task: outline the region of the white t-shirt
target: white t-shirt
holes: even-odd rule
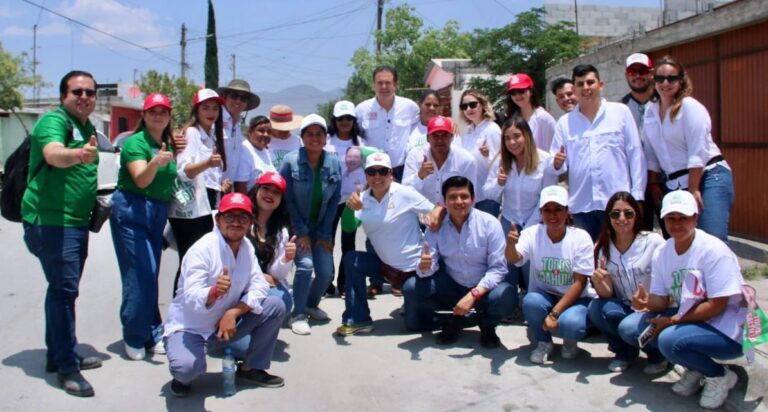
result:
[[[300,137],[296,135],[291,135],[290,137],[283,139],[272,137],[268,146],[271,155],[273,167],[277,170],[280,170],[285,156],[289,153],[297,150],[302,147],[302,141]]]
[[[263,174],[269,171],[276,171],[272,163],[271,154],[267,148],[259,150],[248,141],[244,141],[242,144],[243,147],[239,150],[241,157],[238,167],[238,170],[235,176],[234,182],[247,182],[247,192],[254,186],[257,179]]]
[[[537,107],[527,122],[530,128],[537,147],[543,150],[549,150],[554,136],[556,124],[554,117],[541,107]]]
[[[529,292],[536,291],[561,296],[565,294],[574,282],[573,273],[577,273],[590,277],[594,271],[593,246],[591,238],[587,232],[582,229],[571,226],[567,226],[565,236],[559,243],[552,243],[546,232],[546,225],[538,224],[522,230],[515,250],[524,257],[514,265],[521,267],[527,262],[531,261]],[[595,297],[596,295],[589,282],[582,292],[581,297]]]
[[[679,256],[675,250],[673,239],[669,239],[658,251],[653,260],[650,293],[659,296],[668,296],[672,298],[671,307],[679,306],[683,282],[686,275],[693,270],[699,271],[703,276],[707,298],[729,297],[726,309],[720,314],[706,321],[710,325],[735,341],[741,342],[745,312],[741,309],[742,295],[741,288],[744,283],[737,257],[720,239],[695,228],[695,237],[689,249]]]
[[[648,289],[651,284],[652,259],[657,249],[666,243],[661,235],[651,232],[639,232],[628,250],[622,255],[611,241],[609,245],[609,252],[610,258],[606,262],[606,269],[610,276],[615,297],[627,305],[631,305],[632,298],[641,282]],[[599,258],[603,256],[601,251]]]
[[[499,127],[495,122],[486,119],[477,125],[470,125],[467,129],[466,134],[457,140],[459,146],[472,155],[474,160],[477,171],[477,176],[474,181],[482,186],[475,186],[475,202],[479,202],[487,199],[498,200],[498,196],[489,196],[485,194],[482,185],[487,179],[492,161],[497,158],[501,145],[501,131]],[[484,144],[488,145],[489,154],[486,158],[480,153],[479,148]]]
[[[414,127],[409,136],[408,143],[406,149],[406,157],[409,152],[414,149],[422,146],[427,144],[427,127],[420,122],[414,126]]]
[[[345,203],[348,198],[355,190],[357,186],[364,187],[366,183],[363,167],[364,159],[361,151],[361,164],[350,172],[346,159],[347,150],[355,144],[352,139],[345,140],[339,139],[335,134],[329,138],[325,147],[325,151],[338,157],[341,169],[341,196],[339,204]],[[359,139],[360,143],[360,147],[365,146],[365,139]]]
[[[169,203],[168,214],[169,218],[177,218],[192,219],[211,214],[211,210],[207,194],[206,183],[212,176],[207,171],[218,171],[219,178],[221,168],[209,168],[190,179],[185,172],[186,166],[197,163],[209,158],[212,154],[213,142],[210,136],[199,127],[188,127],[185,132],[187,145],[183,151],[177,155],[177,174],[178,178],[174,183],[173,197]],[[207,136],[204,140],[201,136]]]

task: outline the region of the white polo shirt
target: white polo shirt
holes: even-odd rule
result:
[[[554,169],[554,156],[550,158],[548,168],[558,174],[569,172],[569,208],[571,213],[581,213],[604,210],[608,199],[617,191],[628,191],[638,200],[643,201],[647,177],[647,171],[645,157],[633,117],[626,105],[602,99],[598,112],[593,122],[581,113],[579,105],[572,111],[564,115],[558,120],[553,141],[550,150],[553,155],[559,151],[562,144],[566,148],[566,161],[559,171]]]
[[[423,243],[423,235],[419,226],[419,215],[429,213],[434,209],[434,205],[412,188],[392,182],[389,191],[380,202],[373,197],[369,189],[362,192],[361,197],[363,208],[355,213],[381,261],[396,269],[407,272],[414,271],[418,265],[421,255]]]
[[[468,126],[466,134],[454,142],[453,148],[458,145],[472,155],[474,159],[477,171],[476,177],[473,182],[478,182],[480,186],[475,186],[475,202],[479,202],[488,199],[498,201],[498,196],[489,196],[484,193],[482,185],[486,180],[488,176],[491,164],[498,156],[501,145],[501,131],[499,127],[495,122],[485,119],[480,124]],[[484,144],[488,145],[489,154],[486,158],[480,153],[479,148]]]
[[[648,169],[657,172],[663,172],[667,174],[686,169],[704,167],[710,159],[721,154],[711,135],[711,119],[707,110],[701,103],[691,97],[685,97],[677,117],[672,121],[670,108],[662,121],[660,116],[659,102],[651,102],[647,104],[643,127],[643,131]],[[687,189],[689,175],[687,174],[666,182],[667,186],[670,190]],[[728,167],[725,161],[721,163]]]
[[[546,150],[550,149],[553,138],[555,132],[556,122],[553,116],[541,107],[537,107],[527,122],[531,130],[536,145],[539,149]]]
[[[356,106],[356,117],[359,125],[365,132],[365,136],[369,145],[386,151],[389,156],[393,167],[398,167],[404,164],[409,137],[414,125],[420,122],[419,109],[418,105],[410,99],[399,96],[395,96],[394,104],[389,111],[381,107],[376,97],[364,101]]]
[[[216,226],[213,231],[203,236],[189,249],[182,262],[180,276],[176,295],[170,304],[164,332],[164,336],[169,336],[177,331],[183,331],[199,335],[206,339],[216,332],[218,322],[225,312],[240,302],[246,303],[254,314],[261,314],[262,308],[261,303],[268,294],[269,286],[261,271],[251,242],[243,237],[236,258]],[[231,286],[227,293],[220,297],[208,308],[206,304],[210,291],[222,273],[224,267],[228,268]]]
[[[474,158],[465,149],[452,145],[446,160],[439,170],[432,156],[429,144],[414,149],[409,153],[405,163],[405,168],[402,181],[403,185],[411,186],[418,191],[434,204],[443,203],[442,184],[449,178],[455,176],[463,176],[469,179],[473,184],[476,192],[478,191],[476,166]],[[425,155],[435,165],[435,170],[423,180],[418,176],[418,172],[424,160]]]

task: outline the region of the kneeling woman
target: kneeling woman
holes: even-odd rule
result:
[[[587,306],[594,292],[588,285],[588,279],[594,269],[592,240],[587,232],[572,225],[568,211],[568,193],[564,188],[554,185],[542,189],[539,202],[543,223],[528,227],[519,234],[514,225],[508,234],[505,255],[509,263],[519,266],[531,261],[529,290],[523,300],[522,310],[530,332],[538,343],[530,357],[532,363],[543,364],[553,350],[552,333],[564,338],[562,356],[567,359],[575,358],[578,353],[577,341],[585,336],[587,327]]]
[[[605,211],[606,221],[600,234],[595,249],[595,259],[598,266],[592,276],[591,281],[599,298],[592,301],[589,305],[589,319],[598,329],[606,335],[610,350],[615,353],[614,359],[609,365],[609,371],[620,372],[626,370],[639,353],[638,348],[624,342],[618,333],[620,323],[634,312],[631,307],[632,298],[640,284],[650,285],[651,271],[651,261],[654,253],[664,242],[662,236],[652,232],[640,231],[642,222],[639,204],[630,193],[622,191],[615,194],[609,199]],[[658,351],[650,349],[646,353],[649,360],[643,372],[649,374],[656,374],[666,370],[666,364]]]
[[[688,396],[695,394],[705,384],[699,403],[703,408],[718,408],[724,403],[729,391],[737,382],[737,374],[713,359],[723,360],[739,358],[742,354],[742,331],[746,310],[741,304],[743,279],[737,258],[727,245],[716,237],[696,228],[699,213],[696,199],[689,191],[678,190],[669,193],[663,198],[661,214],[671,238],[659,250],[653,260],[650,295],[641,287],[633,298],[633,305],[638,311],[622,323],[619,333],[627,343],[637,345],[639,335],[650,324],[655,324],[655,329],[647,345],[658,349],[668,361],[687,368],[682,377],[671,389],[679,395]]]

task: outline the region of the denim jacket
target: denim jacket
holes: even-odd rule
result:
[[[287,182],[285,196],[294,233],[298,238],[307,235],[312,231],[316,238],[333,242],[332,227],[340,198],[341,180],[340,164],[336,156],[324,154],[322,165],[320,169],[321,179],[322,200],[317,222],[313,226],[310,220],[310,215],[314,176],[304,148],[301,148],[286,155],[281,166],[280,173]]]

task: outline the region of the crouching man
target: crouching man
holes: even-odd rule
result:
[[[441,189],[448,213],[437,232],[427,231],[421,259],[417,271],[417,276],[406,281],[403,289],[405,300],[405,321],[408,329],[419,331],[432,330],[435,325],[435,310],[451,310],[453,315],[437,336],[438,344],[449,344],[455,342],[464,324],[464,319],[474,307],[479,321],[481,346],[488,348],[498,347],[500,341],[494,330],[501,319],[510,315],[517,305],[517,293],[509,283],[503,281],[507,272],[507,263],[504,256],[505,240],[500,222],[491,215],[473,208],[474,188],[470,180],[461,176],[455,176],[446,180]]]
[[[245,237],[253,221],[251,200],[241,193],[229,193],[221,199],[214,230],[204,236],[193,245],[184,257],[177,293],[170,306],[164,336],[172,380],[170,390],[174,396],[185,396],[190,393],[192,381],[206,372],[206,353],[241,339],[249,339],[245,359],[237,368],[238,381],[265,387],[280,387],[284,385],[283,379],[267,373],[285,311],[285,306],[281,299],[268,295],[269,287],[261,271],[252,245]]]

